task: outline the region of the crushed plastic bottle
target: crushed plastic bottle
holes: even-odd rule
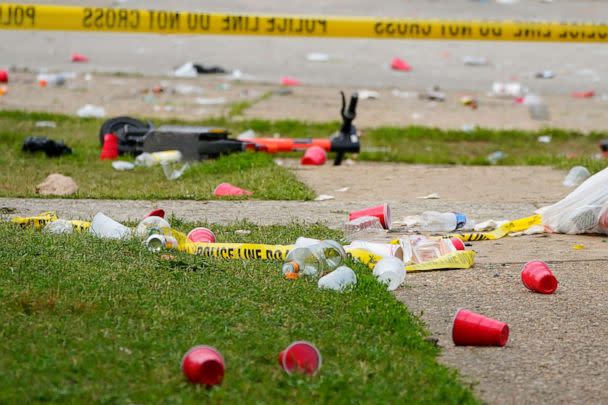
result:
[[[346,266],[340,266],[335,270],[324,276],[319,279],[318,284],[318,288],[323,289],[330,289],[335,291],[342,292],[351,286],[354,286],[357,282],[356,274],[352,269]]]
[[[403,251],[403,262],[417,264],[431,261],[457,250],[451,240],[446,238],[430,238],[420,235],[410,235],[399,238],[399,244]]]
[[[73,233],[73,226],[71,222],[63,219],[58,219],[58,220],[50,222],[44,228],[43,232],[53,234],[69,234]]]
[[[427,211],[422,214],[421,219],[422,220],[421,229],[428,232],[450,232],[464,227],[467,221],[466,217],[464,214],[453,212],[442,213],[434,211]]]
[[[299,247],[289,252],[282,268],[282,271],[286,278],[296,278],[303,276],[320,277],[322,273],[333,270],[342,264],[346,257],[346,253],[343,247],[335,241],[330,240],[326,240],[307,247]]]

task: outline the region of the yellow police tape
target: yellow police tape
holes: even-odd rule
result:
[[[264,260],[285,260],[287,254],[295,247],[292,245],[273,245],[242,243],[211,243],[189,242],[179,248],[179,250],[190,254],[227,259],[236,259],[247,260],[251,259]]]
[[[448,269],[468,269],[474,265],[475,252],[470,250],[463,251],[458,251],[447,254],[434,260],[422,263],[405,266],[408,273],[426,271]]]
[[[458,238],[464,241],[472,241],[493,240],[501,238],[511,233],[524,231],[533,226],[542,224],[542,218],[539,214],[534,216],[522,218],[508,222],[490,232],[474,233],[451,234],[450,236]]]
[[[240,35],[316,37],[399,39],[487,40],[571,42],[608,42],[608,25],[587,23],[503,21],[475,20],[471,21],[398,19],[373,17],[339,17],[268,15],[209,13],[159,10],[115,8],[13,4],[0,4],[0,29],[49,30],[101,32],[127,32],[134,33]]]
[[[43,229],[48,223],[53,222],[59,220],[55,212],[50,211],[35,216],[29,217],[15,217],[11,219],[11,222],[17,224],[23,228],[27,228],[32,227],[37,230]],[[82,232],[89,229],[91,223],[87,221],[71,220],[67,222],[71,223],[75,231]]]

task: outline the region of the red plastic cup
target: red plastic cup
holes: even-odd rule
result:
[[[388,204],[384,204],[376,206],[367,208],[357,211],[353,211],[349,213],[349,222],[363,216],[370,216],[377,217],[380,221],[381,225],[386,229],[391,229],[391,213],[390,208]]]
[[[529,290],[544,294],[550,294],[554,293],[558,285],[558,281],[546,263],[542,261],[532,261],[525,264],[522,270],[521,275],[522,282]]]
[[[300,372],[305,374],[312,375],[316,374],[321,367],[322,359],[320,352],[313,344],[305,341],[296,341],[289,345],[285,350],[281,351],[278,358],[279,362],[283,368],[288,374],[292,374],[296,372]]]
[[[508,340],[509,334],[509,329],[507,324],[503,322],[489,318],[477,313],[463,309],[460,309],[454,317],[452,335],[454,344],[458,346],[505,346]]]
[[[119,154],[118,147],[118,137],[112,133],[104,134],[104,141],[101,152],[100,157],[101,160],[112,160],[117,158]]]
[[[187,239],[193,242],[214,243],[216,240],[214,233],[210,230],[206,228],[202,227],[198,227],[191,230],[187,235]]]
[[[408,63],[403,60],[399,58],[395,57],[391,62],[391,65],[390,65],[393,70],[403,71],[408,72],[412,70],[412,68]]]
[[[250,191],[240,188],[228,183],[221,183],[215,188],[214,193],[215,196],[236,196],[251,195],[254,194]]]
[[[281,78],[281,85],[286,86],[300,86],[301,84],[302,83],[298,80],[292,77],[291,77],[286,76]]]
[[[454,247],[459,251],[467,250],[466,249],[464,243],[461,239],[454,237],[450,238],[450,239]]]
[[[223,358],[219,351],[211,346],[201,345],[192,348],[185,354],[182,360],[181,367],[183,373],[191,383],[202,384],[209,386],[217,385],[221,383],[223,379],[225,371],[225,363]]]
[[[145,218],[154,216],[162,218],[166,217],[165,216],[165,211],[162,209],[158,209],[151,211]]]
[[[79,53],[73,53],[71,57],[71,61],[75,63],[82,63],[87,62],[90,60],[86,56]]]
[[[319,166],[325,164],[327,157],[326,151],[322,148],[318,146],[312,146],[306,149],[305,153],[300,162],[303,165],[314,165]]]
[[[3,69],[1,69],[0,72],[0,83],[8,83],[8,71]]]
[[[576,92],[572,93],[572,97],[582,99],[587,98],[592,98],[595,96],[595,92],[593,91],[583,91],[581,92]]]

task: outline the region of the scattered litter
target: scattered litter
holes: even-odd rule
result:
[[[392,70],[407,72],[408,72],[412,71],[412,67],[405,61],[397,57],[396,57],[392,59],[390,66]]]
[[[235,138],[239,140],[251,139],[255,139],[257,136],[256,132],[252,129],[248,129],[240,134]]]
[[[326,201],[335,199],[335,197],[330,195],[321,194],[315,198],[315,201]]]
[[[608,139],[606,139],[599,142],[598,146],[600,149],[604,158],[608,158]]]
[[[571,169],[570,170],[563,181],[563,185],[567,187],[576,187],[583,183],[585,180],[591,176],[591,174],[588,169],[582,166],[576,166]]]
[[[505,323],[465,309],[460,309],[456,314],[453,321],[452,334],[453,343],[457,346],[497,346],[502,347],[506,345],[509,335],[509,326]],[[504,2],[507,0],[497,0],[497,2]]]
[[[405,265],[403,261],[396,257],[384,257],[375,266],[373,270],[373,275],[377,278],[379,282],[384,284],[387,286],[387,290],[393,291],[399,287],[404,282],[406,275]]]
[[[403,91],[396,89],[391,90],[391,95],[395,97],[408,99],[409,98],[415,98],[419,96],[420,95],[416,92],[408,91]]]
[[[318,284],[318,289],[328,289],[333,290],[339,292],[343,292],[347,289],[354,286],[357,282],[356,274],[352,269],[346,266],[340,266],[335,270],[324,276],[319,279]]]
[[[342,245],[335,241],[331,240],[325,240],[315,243],[307,244],[307,247],[297,247],[289,251],[282,267],[282,272],[285,278],[291,280],[295,280],[303,276],[315,278],[319,278],[325,271],[332,271],[341,265],[346,258],[346,253]]]
[[[327,154],[325,150],[318,146],[314,145],[307,148],[303,156],[300,161],[300,165],[309,165],[320,166],[325,164],[327,158]]]
[[[462,96],[460,100],[461,104],[465,106],[469,107],[475,111],[478,107],[478,101],[475,97],[471,96]]]
[[[441,102],[445,101],[446,98],[445,93],[441,92],[439,86],[433,86],[433,87],[427,90],[425,94],[420,95],[421,98],[430,101],[436,101]]]
[[[6,85],[2,85],[1,87],[0,85],[0,96],[4,96],[8,91],[8,87]]]
[[[125,171],[132,170],[135,168],[135,164],[125,161],[116,161],[112,162],[112,167],[116,170],[121,171]]]
[[[383,204],[371,207],[360,210],[351,211],[348,218],[350,222],[361,217],[369,217],[369,216],[378,218],[384,229],[391,230],[391,210],[389,204]]]
[[[162,169],[165,176],[168,180],[175,180],[181,177],[186,170],[190,167],[190,162],[186,162],[179,168],[175,168],[175,163],[167,162],[163,161],[161,164]]]
[[[288,88],[281,88],[276,90],[272,93],[280,96],[284,96],[293,94],[293,90]]]
[[[67,78],[65,74],[50,74],[45,73],[37,75],[37,82],[40,87],[54,86],[55,87],[63,86],[67,82]]]
[[[57,126],[55,122],[53,121],[38,121],[35,123],[35,127],[38,128],[56,128]]]
[[[235,230],[234,233],[240,235],[250,235],[252,232],[249,230],[244,230],[238,229],[240,230]]]
[[[532,119],[544,121],[549,120],[550,118],[549,112],[547,107],[544,103],[541,97],[535,94],[529,93],[524,96],[522,100],[522,104],[528,107],[530,116]]]
[[[191,62],[188,62],[183,65],[177,68],[173,72],[173,76],[177,77],[188,78],[193,78],[200,74],[225,74],[230,72],[221,67],[217,66],[209,66],[209,67],[199,64],[195,64]]]
[[[50,222],[44,227],[43,232],[53,234],[70,234],[74,232],[73,226],[71,222],[63,219],[58,219],[55,221]]]
[[[103,107],[97,106],[91,104],[87,104],[77,110],[77,114],[79,117],[86,118],[84,117],[100,118],[105,117],[106,113],[105,109]]]
[[[513,232],[508,235],[512,237],[525,236],[537,234],[542,234],[546,233],[545,229],[543,225],[534,225],[532,226],[526,230],[519,232]]]
[[[36,186],[35,191],[37,194],[44,195],[53,195],[64,196],[73,194],[78,191],[78,186],[72,178],[67,176],[62,175],[57,173],[53,173],[47,177],[44,181]]]
[[[555,73],[553,71],[549,70],[543,70],[545,71],[537,72],[535,75],[536,78],[541,79],[551,79],[555,77]]]
[[[552,136],[548,135],[542,135],[544,136],[539,136],[537,139],[538,142],[541,143],[547,144],[551,143],[552,139]]]
[[[198,227],[191,230],[187,235],[187,239],[192,242],[199,243],[216,243],[216,237],[214,233],[210,229],[202,227]]]
[[[565,198],[553,205],[535,211],[542,216],[543,224],[549,232],[572,234],[595,233],[608,234],[608,189],[606,185],[608,181],[608,167],[587,179]]]
[[[467,217],[463,214],[455,212],[449,212],[425,211],[421,216],[421,230],[428,232],[451,232],[459,229],[463,229],[467,223]]]
[[[184,375],[191,383],[204,385],[208,387],[221,384],[225,373],[225,365],[223,357],[218,350],[213,347],[205,345],[200,345],[192,348],[183,356],[181,364],[181,369]]]
[[[351,220],[343,226],[345,232],[348,236],[349,240],[360,239],[359,235],[369,232],[381,231],[384,232],[384,228],[381,223],[379,218],[372,216],[364,216]]]
[[[581,250],[585,249],[585,246],[582,244],[574,244],[573,247],[574,250]]]
[[[0,83],[8,83],[9,79],[9,75],[8,71],[4,69],[0,69]]]
[[[349,187],[344,187],[342,188],[337,189],[334,191],[339,192],[345,192],[349,190]]]
[[[226,102],[226,97],[206,98],[198,97],[195,99],[195,103],[199,105],[218,105],[225,104]]]
[[[595,96],[595,92],[593,91],[586,91],[582,92],[576,92],[572,93],[572,97],[574,98],[581,99],[592,98]]]
[[[216,196],[240,196],[249,195],[247,196],[254,194],[248,190],[242,189],[229,183],[221,183],[214,189],[213,194]]]
[[[424,115],[420,113],[415,112],[411,114],[411,116],[412,120],[417,121],[423,118],[424,116]]]
[[[73,53],[71,56],[71,62],[74,63],[84,63],[89,62],[89,58],[82,54],[78,53]]]
[[[66,145],[65,145],[63,141],[55,141],[50,139],[46,137],[39,137],[35,136],[26,138],[22,146],[22,151],[27,152],[33,153],[41,151],[45,153],[49,157],[57,157],[63,155],[72,153],[72,149]]]
[[[203,88],[199,86],[190,85],[182,84],[177,84],[171,89],[174,94],[186,96],[193,95],[202,95],[204,92]]]
[[[308,61],[317,62],[325,62],[329,60],[329,55],[325,53],[322,53],[314,52],[312,53],[308,53],[307,55],[307,59]]]
[[[526,92],[527,94],[527,89],[522,86],[520,82],[494,82],[492,86],[491,95],[497,97],[522,97]]]
[[[475,232],[482,232],[491,231],[498,228],[507,223],[509,222],[505,220],[486,220],[488,221],[481,222],[476,224],[473,228]]]
[[[280,79],[280,84],[284,86],[300,86],[301,84],[301,82],[299,80],[292,77],[286,76],[285,76]]]
[[[467,133],[474,132],[476,128],[474,125],[468,124],[463,124],[461,127],[461,129],[462,131]]]
[[[418,226],[422,223],[421,221],[421,217],[418,215],[410,215],[412,216],[408,216],[404,217],[401,221],[396,222],[396,224],[402,225],[408,228],[412,228],[413,227]]]
[[[436,193],[432,193],[425,196],[416,197],[419,199],[440,199],[440,196]]]
[[[138,155],[135,160],[135,165],[140,166],[152,167],[158,164],[167,163],[176,163],[182,161],[182,153],[177,150],[167,150],[169,151],[155,152],[151,153],[145,152]]]
[[[285,350],[281,351],[279,355],[279,362],[286,373],[290,374],[297,373],[301,373],[309,375],[315,375],[319,370],[321,368],[322,360],[320,352],[313,344],[305,341],[296,341],[288,346]]]
[[[464,58],[463,56],[463,63],[468,66],[484,66],[488,65],[488,60],[484,57],[469,56],[465,56]]]
[[[486,157],[487,160],[490,164],[495,165],[506,158],[507,154],[501,151],[497,151],[492,153]]]
[[[361,100],[365,100],[370,99],[374,100],[379,98],[380,97],[378,92],[377,91],[367,90],[360,90],[356,93],[358,93],[358,98]]]
[[[547,264],[542,261],[532,261],[525,264],[521,273],[521,280],[525,287],[534,292],[545,294],[550,294],[554,293],[558,286],[558,282],[555,276]]]

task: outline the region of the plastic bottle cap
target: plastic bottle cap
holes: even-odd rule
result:
[[[289,272],[284,274],[285,278],[289,280],[295,280],[299,278],[299,274],[294,272]]]

